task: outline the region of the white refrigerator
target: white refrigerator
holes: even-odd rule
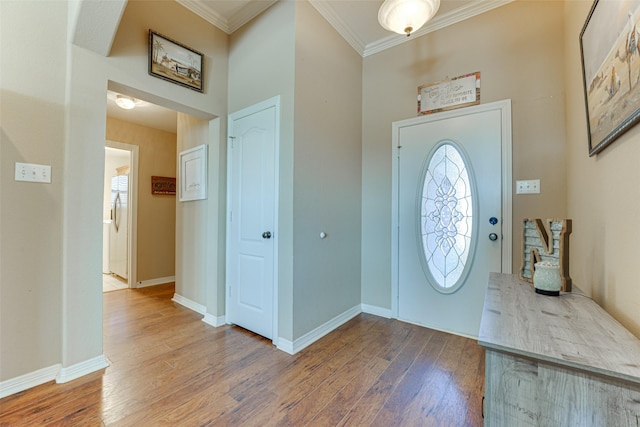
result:
[[[109,236],[109,268],[110,272],[128,280],[128,215],[129,175],[120,175],[112,177],[111,185],[111,224]]]

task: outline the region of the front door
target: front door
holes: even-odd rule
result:
[[[272,340],[274,331],[274,288],[276,272],[274,251],[277,246],[276,213],[276,152],[279,120],[278,99],[274,98],[230,115],[229,119],[228,231],[227,294],[227,323],[235,324]]]
[[[502,152],[505,139],[503,122],[505,118],[502,107],[478,106],[394,123],[394,135],[397,139],[397,204],[398,236],[397,265],[398,271],[397,306],[399,319],[436,329],[472,337],[477,337],[489,271],[503,272],[503,176],[504,168]]]

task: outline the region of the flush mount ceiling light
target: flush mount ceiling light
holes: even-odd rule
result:
[[[378,18],[380,25],[387,30],[402,34],[409,36],[420,28],[430,19],[435,15],[440,5],[440,0],[385,0],[379,9]]]
[[[117,95],[115,101],[117,105],[121,108],[128,110],[135,108],[136,104],[134,99],[133,98],[122,95]]]

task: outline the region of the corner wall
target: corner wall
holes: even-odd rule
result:
[[[512,98],[513,180],[541,179],[541,195],[513,195],[513,272],[520,267],[521,227],[523,217],[564,218],[566,213],[564,121],[564,53],[562,44],[563,34],[563,4],[559,2],[523,2],[517,1],[374,55],[365,58],[362,106],[363,115],[362,196],[362,303],[387,309],[391,308],[391,123],[416,116],[417,86],[477,71],[481,71],[481,104]]]
[[[298,1],[296,6],[295,105],[294,152],[294,295],[293,301],[294,338],[297,339],[328,321],[360,305],[361,178],[362,134],[362,58],[308,2]],[[321,239],[320,232],[325,232],[328,237]]]
[[[61,293],[62,289],[62,201],[64,190],[65,102],[65,85],[67,69],[67,7],[65,2],[34,2],[0,1],[0,261],[0,382],[43,368],[60,363],[62,323]],[[51,165],[51,184],[20,182],[14,180],[15,162]],[[95,190],[101,201],[102,185]]]
[[[600,305],[635,335],[640,337],[640,287],[637,270],[637,265],[640,258],[640,229],[633,223],[640,212],[640,193],[637,186],[640,181],[640,169],[637,164],[640,157],[640,126],[636,125],[593,158],[588,156],[588,140],[579,41],[579,36],[592,4],[590,1],[565,1],[565,29],[564,39],[566,55],[567,155],[568,217],[573,219],[573,232],[571,236],[570,268],[574,283],[592,297]]]
[[[293,205],[294,99],[295,1],[285,0],[276,3],[230,36],[229,57],[229,77],[228,81],[229,99],[228,112],[232,113],[280,94],[280,112],[279,171],[278,278],[278,337],[288,340],[293,340],[293,222]]]
[[[129,0],[123,15],[109,56],[105,57],[71,43],[75,23],[67,20],[78,15],[90,20],[101,17],[82,13],[83,8],[97,2],[41,1],[0,1],[1,115],[2,125],[0,210],[2,233],[0,259],[0,381],[10,380],[44,368],[61,367],[63,381],[102,367],[102,294],[101,290],[102,240],[101,221],[107,86],[129,89],[131,95],[209,120],[226,115],[227,99],[227,35],[175,2]],[[151,28],[205,54],[205,92],[201,93],[149,76],[147,69],[148,49],[148,32]],[[52,184],[26,186],[13,181],[13,165],[17,161],[52,165]],[[226,135],[226,128],[214,122],[207,133],[211,151],[215,156],[225,156],[218,146]],[[206,272],[215,279],[201,286],[219,286],[219,258],[207,259],[201,253],[197,263],[207,263]],[[215,170],[212,194],[218,197],[218,186],[225,186]],[[198,290],[200,295],[218,292],[219,288]],[[84,22],[82,28],[100,28],[92,22]],[[207,242],[216,249],[223,239]]]
[[[281,112],[279,157],[278,316],[277,338],[285,340],[297,352],[300,338],[360,304],[360,191],[362,59],[307,1],[282,1],[275,4],[231,36],[229,67],[229,111],[233,112],[280,94]],[[319,237],[322,231],[328,234],[326,240]]]
[[[64,240],[63,345],[62,366],[73,366],[102,354],[102,324],[101,297],[98,286],[94,288],[86,285],[99,279],[101,235],[94,226],[94,220],[101,212],[95,189],[102,177],[106,120],[106,94],[107,86],[113,90],[127,89],[127,94],[208,120],[226,113],[227,35],[175,2],[153,2],[132,0],[128,1],[116,34],[110,56],[106,58],[77,46],[71,46],[71,54],[67,101],[69,105],[65,166]],[[148,75],[148,32],[150,28],[205,54],[203,94]],[[195,293],[203,304],[206,290],[198,289]],[[204,252],[194,261],[203,265],[206,261]],[[220,134],[208,143],[219,144]],[[206,286],[203,282],[192,286]],[[73,234],[66,230],[77,230]],[[210,242],[215,246],[221,242]]]

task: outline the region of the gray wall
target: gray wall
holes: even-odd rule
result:
[[[279,174],[278,275],[278,336],[287,340],[293,340],[292,308],[293,300],[293,167],[294,93],[295,65],[294,61],[295,41],[295,1],[279,1],[254,20],[238,30],[230,37],[229,52],[229,77],[228,81],[229,99],[228,112],[232,113],[278,95],[280,96],[280,134],[279,157],[280,170]]]
[[[361,188],[361,138],[362,59],[316,10],[308,2],[296,2],[296,53],[294,155],[294,298],[293,303],[294,337],[298,338],[331,319],[360,304],[360,222]],[[329,236],[324,239],[318,237],[323,230]]]
[[[279,326],[278,337],[293,341],[359,303],[360,285],[359,269],[360,257],[360,165],[361,117],[360,112],[362,60],[322,17],[306,2],[281,1],[232,35],[230,41],[229,74],[229,111],[233,112],[276,95],[281,95],[281,118],[279,206]],[[330,236],[323,241],[319,237],[321,230]]]
[[[2,2],[0,4],[0,144],[0,381],[59,363],[61,358],[62,284],[62,206],[64,182],[65,105],[67,8],[64,2]],[[14,162],[52,165],[52,184],[39,184],[14,181]],[[101,183],[95,190],[100,199],[95,202],[101,219],[102,187]],[[97,278],[101,278],[101,270],[97,270]]]

